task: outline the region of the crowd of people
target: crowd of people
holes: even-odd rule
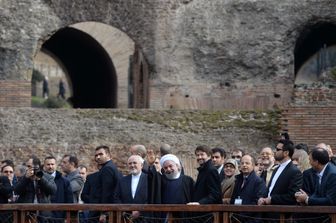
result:
[[[172,154],[172,148],[166,144],[162,145],[158,153],[152,150],[146,150],[145,145],[134,145],[129,148],[130,154],[127,161],[128,174],[123,176],[111,159],[110,148],[106,146],[98,146],[95,150],[95,159],[97,166],[97,171],[87,175],[87,168],[83,165],[79,165],[78,157],[71,155],[64,155],[58,166],[55,156],[48,156],[44,158],[43,163],[35,156],[31,156],[24,164],[15,166],[11,160],[5,160],[1,161],[0,196],[0,203],[81,203],[108,204],[112,203],[123,204],[176,204],[199,205],[211,204],[240,205],[312,205],[332,206],[336,204],[336,171],[331,148],[323,142],[310,149],[304,144],[294,144],[285,133],[283,138],[278,141],[274,149],[270,147],[262,148],[257,158],[239,149],[234,150],[229,153],[222,148],[212,148],[202,145],[195,148],[194,152],[198,165],[198,174],[195,180],[185,174],[183,164],[177,155]],[[241,212],[232,214],[231,218],[232,222],[265,222],[269,219],[277,220],[280,216],[276,213]],[[166,213],[148,213],[135,210],[129,213],[125,213],[123,217],[129,222],[151,222],[151,219],[161,219],[160,222],[166,222]],[[173,217],[183,219],[178,222],[212,222],[212,213],[191,213],[175,212]],[[108,217],[106,213],[98,211],[79,211],[78,215],[82,222],[106,222]],[[64,222],[65,215],[64,211],[39,212],[39,222]],[[323,222],[328,221],[328,215],[307,215],[293,214],[287,218],[300,219],[306,222]],[[2,218],[9,216],[2,214]]]

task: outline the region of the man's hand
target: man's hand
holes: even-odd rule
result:
[[[295,195],[296,201],[301,204],[307,204],[308,196],[306,192],[301,189],[299,190],[301,191],[296,192]]]
[[[200,203],[198,202],[191,202],[187,203],[187,205],[200,205]]]
[[[99,218],[99,222],[101,223],[105,223],[106,221],[106,215],[105,214],[101,214]]]

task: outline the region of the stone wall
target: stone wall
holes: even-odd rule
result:
[[[125,33],[141,48],[148,63],[151,81],[150,108],[215,109],[232,108],[255,109],[268,109],[279,106],[284,107],[291,103],[294,83],[294,51],[297,39],[307,26],[318,23],[336,23],[336,16],[334,12],[336,1],[293,0],[226,0],[213,0],[209,1],[197,0],[168,0],[164,1],[150,0],[135,1],[107,0],[98,1],[94,0],[49,0],[10,0],[0,2],[0,12],[2,29],[0,37],[0,79],[8,80],[30,80],[34,56],[40,49],[43,42],[60,29],[82,22],[93,21],[114,27]]]
[[[211,147],[220,146],[229,151],[235,148],[242,148],[248,151],[253,152],[267,145],[273,145],[274,138],[278,133],[278,112],[265,113],[255,112],[211,111],[163,110],[156,111],[150,110],[97,110],[63,109],[4,109],[0,110],[0,160],[8,158],[14,159],[16,164],[24,161],[28,155],[34,154],[42,158],[49,154],[53,154],[59,161],[65,153],[75,154],[80,157],[81,163],[89,164],[91,171],[95,167],[93,160],[94,148],[99,145],[105,144],[111,147],[113,159],[121,169],[125,170],[125,164],[128,154],[129,145],[141,143],[156,150],[161,143],[167,143],[175,147],[174,152],[182,159],[189,175],[195,175],[194,150],[197,145],[205,144]]]

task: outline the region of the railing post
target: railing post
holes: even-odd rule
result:
[[[169,212],[168,211],[167,216],[168,223],[173,223],[173,219],[174,221],[173,216],[172,212]]]
[[[285,223],[285,215],[286,214],[282,213],[280,215],[280,223]]]
[[[69,223],[67,222],[71,223],[71,212],[67,210],[66,213],[66,222]]]
[[[329,215],[331,219],[331,223],[336,223],[336,214],[331,214]]]
[[[223,223],[229,223],[230,221],[230,213],[228,212],[223,212]]]
[[[220,223],[219,218],[219,212],[215,212],[214,214],[213,212],[214,219],[214,223]]]
[[[116,216],[117,220],[116,218],[116,223],[122,223],[122,212],[121,211],[117,211]]]
[[[108,221],[109,223],[113,223],[114,221],[114,219],[113,219],[115,215],[115,212],[113,211],[109,211],[108,214]]]
[[[18,211],[13,211],[13,223],[19,223],[18,220]]]
[[[21,217],[20,221],[22,221],[19,223],[25,223],[26,211],[21,211],[20,214],[20,219]]]

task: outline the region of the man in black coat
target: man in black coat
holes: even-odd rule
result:
[[[12,196],[13,189],[7,176],[0,176],[0,204],[4,204],[8,203],[8,199]],[[1,212],[0,213],[0,222],[11,222],[12,220],[12,213],[10,212],[3,211]]]
[[[100,188],[99,197],[100,195],[100,203],[105,204],[111,203],[115,203],[115,194],[117,186],[119,181],[122,176],[115,165],[113,163],[111,159],[111,156],[109,147],[105,146],[98,146],[95,150],[95,160],[99,166],[100,165],[101,165],[101,169],[99,171],[99,183],[98,187]],[[105,221],[107,216],[106,214],[101,214],[100,219],[100,221]]]
[[[93,173],[88,175],[84,184],[84,186],[81,194],[81,198],[84,203],[99,204],[100,202],[100,197],[101,189],[99,185],[99,171]],[[89,211],[88,216],[88,223],[97,223],[100,215],[100,212],[96,211]],[[98,169],[100,169],[100,167],[98,164]]]
[[[218,204],[222,202],[221,197],[221,192],[219,175],[217,169],[213,166],[211,158],[211,151],[209,147],[205,146],[198,146],[195,150],[195,154],[198,162],[200,166],[198,168],[199,173],[194,187],[194,191],[192,201],[194,202],[189,202],[188,205],[213,204]],[[198,218],[199,222],[204,222],[204,218]],[[207,213],[197,213],[194,215],[199,216]],[[205,219],[211,218],[212,214],[209,214],[209,216],[206,216]],[[213,222],[210,220],[206,222]]]

